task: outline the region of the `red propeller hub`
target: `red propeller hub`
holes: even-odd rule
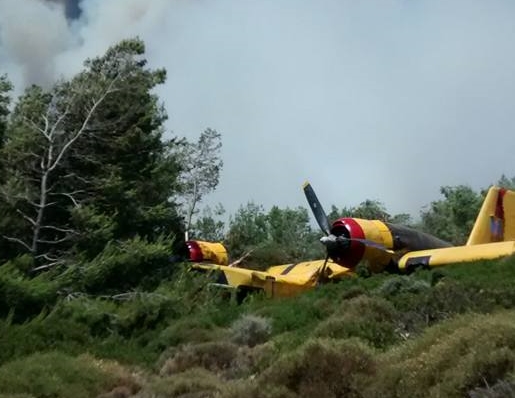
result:
[[[340,265],[352,268],[356,266],[362,259],[365,251],[365,245],[360,242],[351,240],[350,245],[344,248],[338,248],[330,251],[329,255],[331,259]],[[353,218],[340,218],[333,223],[331,228],[330,233],[336,236],[343,236],[349,239],[366,239],[365,233],[359,223]]]

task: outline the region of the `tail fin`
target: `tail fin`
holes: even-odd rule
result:
[[[472,245],[503,241],[511,241],[515,240],[515,192],[494,186],[489,189],[471,233],[467,241],[467,245]]]

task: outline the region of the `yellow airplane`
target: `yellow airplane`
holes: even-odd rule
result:
[[[319,226],[325,235],[319,240],[326,246],[327,254],[325,259],[273,266],[264,271],[256,271],[228,264],[227,252],[223,244],[189,240],[187,244],[193,269],[214,272],[219,276],[215,285],[236,290],[239,300],[252,291],[264,291],[268,297],[281,297],[292,296],[312,288],[321,283],[335,280],[354,275],[356,266],[364,261],[372,272],[392,271],[397,272],[410,272],[419,267],[432,268],[449,264],[508,256],[515,253],[515,192],[494,186],[490,188],[465,246],[454,246],[429,234],[407,227],[378,220],[370,220],[347,217],[336,220],[331,225],[311,185],[307,182],[304,186],[305,195]]]

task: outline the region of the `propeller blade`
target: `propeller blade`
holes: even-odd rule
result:
[[[318,224],[323,232],[327,235],[331,234],[330,233],[330,226],[328,218],[319,201],[314,191],[308,181],[303,186],[303,188],[306,198]]]

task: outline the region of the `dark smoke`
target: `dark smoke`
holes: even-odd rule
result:
[[[79,19],[82,13],[81,5],[82,1],[80,0],[45,0],[51,2],[60,3],[64,5],[64,9],[66,17],[69,20],[74,20]]]

